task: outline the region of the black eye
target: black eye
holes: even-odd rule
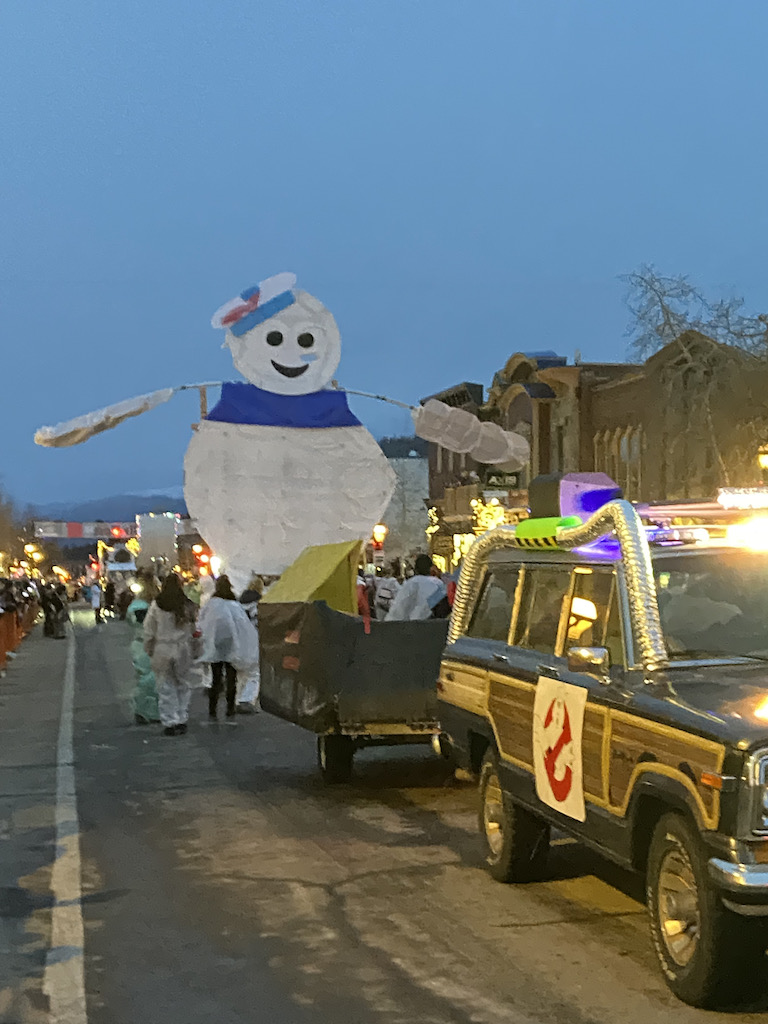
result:
[[[278,331],[272,331],[267,334],[266,339],[267,343],[272,346],[279,346],[283,341],[283,334]]]
[[[297,339],[299,345],[303,348],[311,348],[313,345],[315,340],[312,334],[307,332],[299,335]]]

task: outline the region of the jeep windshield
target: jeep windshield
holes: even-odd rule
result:
[[[671,659],[702,659],[744,657],[768,660],[768,553],[744,549],[690,548],[666,554],[654,553],[653,561],[661,622]]]

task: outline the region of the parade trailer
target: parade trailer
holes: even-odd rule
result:
[[[261,652],[261,708],[317,735],[318,764],[328,782],[346,782],[350,779],[355,751],[370,746],[439,742],[436,686],[448,625],[447,621],[393,622],[370,620],[357,615],[356,576],[362,543],[355,541],[307,548],[262,599],[259,606],[259,629]]]

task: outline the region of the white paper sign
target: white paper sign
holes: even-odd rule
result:
[[[536,791],[543,803],[576,820],[585,821],[582,758],[582,739],[584,715],[588,691],[584,688],[541,676],[537,683],[533,719],[533,751]]]

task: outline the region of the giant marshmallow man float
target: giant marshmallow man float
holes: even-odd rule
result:
[[[236,584],[244,585],[251,572],[279,575],[307,546],[368,538],[387,507],[395,487],[395,475],[377,442],[348,408],[346,393],[332,381],[342,353],[339,331],[333,315],[315,297],[297,288],[295,275],[283,272],[243,292],[214,313],[212,326],[226,330],[224,345],[230,349],[235,367],[248,381],[223,383],[219,402],[198,425],[184,457],[184,492],[189,514]],[[469,453],[479,462],[515,470],[526,463],[530,451],[526,439],[433,399],[413,411],[416,434],[453,451]],[[36,432],[36,443],[59,448],[76,444],[169,400],[177,391],[202,385],[184,385],[153,392]]]

